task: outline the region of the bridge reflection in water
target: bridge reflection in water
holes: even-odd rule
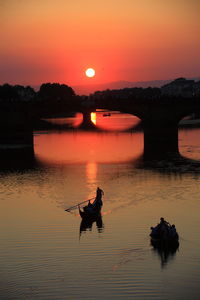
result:
[[[137,118],[137,122],[130,123],[118,129],[123,131],[131,128],[131,126],[133,130],[139,129],[143,131],[144,135],[144,159],[148,160],[154,158],[159,158],[174,157],[174,155],[179,155],[178,132],[178,125],[180,120],[185,116],[186,112],[184,110],[180,112],[170,113],[171,106],[164,106],[163,109],[159,109],[156,114],[153,107],[153,114],[151,108],[149,111],[145,111],[144,114],[140,114],[132,112],[127,113],[127,115]],[[83,111],[83,121],[79,128],[90,130],[104,130],[105,128],[97,121],[95,112],[89,111]],[[115,123],[115,132],[117,127]],[[139,126],[139,119],[141,124]],[[112,127],[108,128],[112,130]]]
[[[171,121],[171,119],[167,117],[164,114],[159,116],[159,121],[158,119],[154,120],[153,118],[146,118],[142,123],[142,127],[144,134],[144,158],[148,160],[149,159],[157,157],[164,157],[173,155],[179,153],[178,146],[178,122]],[[79,127],[80,129],[91,130],[103,130],[103,126],[98,126],[95,112],[89,111],[85,111],[83,114],[83,121]],[[129,129],[131,127],[135,127],[139,123],[135,124],[133,121],[133,124],[128,124],[127,128],[123,128],[123,130]],[[116,131],[116,126],[115,129]]]

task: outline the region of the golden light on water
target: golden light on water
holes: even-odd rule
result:
[[[89,190],[88,199],[94,196],[94,192],[96,188],[97,184],[97,178],[96,180],[97,175],[97,171],[98,167],[97,163],[95,161],[91,161],[86,164],[86,171],[87,183]]]

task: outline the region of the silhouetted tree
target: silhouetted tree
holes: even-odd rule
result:
[[[5,83],[7,84],[5,84],[1,86],[0,87],[0,97],[1,101],[4,101],[17,99],[19,98],[17,92],[13,87],[12,85]]]
[[[64,112],[76,110],[77,107],[80,106],[80,97],[75,95],[75,93],[73,89],[67,85],[63,84],[55,83],[45,83],[41,85],[37,95],[38,103],[40,106],[44,115],[49,115],[51,114]]]
[[[54,100],[52,101],[59,100],[67,100],[72,97],[75,96],[75,93],[72,88],[64,84],[54,83],[45,83],[40,86],[40,91],[39,89],[38,95],[40,99],[49,100]]]
[[[34,89],[29,86],[25,87],[20,85],[17,85],[13,86],[9,84],[5,84],[1,86],[0,87],[0,100],[6,102],[18,102],[29,101],[33,100],[36,96],[36,91],[35,93]]]

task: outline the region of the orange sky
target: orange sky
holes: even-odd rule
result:
[[[58,82],[70,85],[76,85],[92,83],[103,83],[121,80],[134,81],[143,81],[159,79],[172,79],[180,76],[191,77],[200,76],[200,0],[192,0],[87,0],[0,0],[0,83],[39,85],[44,82]],[[96,71],[96,76],[92,78],[86,78],[84,71],[88,67],[93,67]]]

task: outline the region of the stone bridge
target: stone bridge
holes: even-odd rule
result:
[[[148,99],[126,99],[120,98],[116,99],[105,97],[100,101],[94,99],[94,107],[103,109],[120,111],[120,112],[134,115],[141,119],[143,125],[144,137],[144,153],[145,157],[154,157],[170,155],[179,152],[178,147],[178,124],[183,118],[196,112],[200,112],[200,99],[197,97],[184,98],[186,97],[157,97]]]
[[[101,99],[94,99],[93,97],[89,97],[81,107],[76,110],[83,113],[83,128],[88,129],[95,126],[91,122],[90,117],[90,113],[98,108],[110,110],[114,110],[135,115],[142,120],[144,135],[144,157],[150,157],[166,156],[171,154],[178,153],[178,124],[181,119],[195,112],[200,111],[200,101],[198,97],[184,98],[179,98],[175,97],[167,98],[166,97],[141,99],[114,99],[109,97]],[[33,124],[34,112],[28,111],[23,111],[19,109],[15,109],[14,111],[0,111],[0,154],[5,153],[7,154],[17,152],[34,154],[33,135]]]

